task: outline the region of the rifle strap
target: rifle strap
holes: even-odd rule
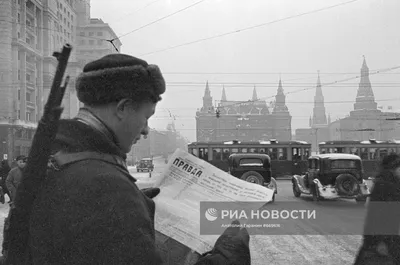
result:
[[[128,171],[126,163],[124,159],[118,156],[113,155],[87,151],[83,152],[71,153],[65,153],[60,151],[53,155],[51,161],[52,159],[52,165],[54,169],[59,170],[63,167],[80,161],[89,160],[98,160],[115,165],[121,167],[125,170]]]

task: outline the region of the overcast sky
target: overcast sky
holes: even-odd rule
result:
[[[312,115],[313,101],[318,69],[323,83],[359,76],[364,54],[371,72],[378,70],[400,66],[400,0],[360,0],[317,12],[312,11],[348,2],[344,0],[165,0],[113,0],[111,5],[109,0],[91,0],[91,17],[100,18],[111,26],[118,36],[128,34],[120,38],[123,45],[121,52],[145,59],[150,63],[159,65],[167,81],[167,91],[150,123],[153,128],[164,129],[171,120],[169,113],[176,116],[176,128],[191,141],[195,141],[195,110],[201,107],[205,84],[208,79],[214,102],[221,99],[222,83],[224,83],[228,100],[244,100],[251,99],[254,83],[259,97],[270,102],[275,94],[281,76],[288,106],[292,116],[292,129],[308,127],[308,117]],[[345,116],[352,110],[358,86],[359,78],[332,86],[323,87],[326,110],[334,120]],[[400,68],[391,71],[373,75],[370,78],[378,105],[400,109]],[[141,27],[194,4],[194,6],[153,24],[136,30]],[[223,34],[260,25],[266,25],[225,35]],[[218,35],[224,36],[203,41],[193,42]]]

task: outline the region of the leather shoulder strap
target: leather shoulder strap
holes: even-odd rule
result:
[[[127,170],[127,166],[125,161],[120,157],[108,154],[86,151],[88,152],[67,153],[59,152],[55,154],[52,158],[55,163],[57,167],[61,167],[74,163],[81,161],[88,160],[98,160],[102,161],[122,167],[126,170]]]

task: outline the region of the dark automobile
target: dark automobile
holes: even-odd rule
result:
[[[229,173],[237,178],[241,179],[245,181],[261,185],[273,190],[274,191],[273,202],[277,193],[277,184],[276,180],[272,177],[271,166],[271,160],[269,156],[265,154],[247,153],[239,153],[230,155],[228,159]]]
[[[146,171],[148,172],[152,172],[154,169],[153,159],[149,158],[143,158],[145,159],[141,159],[137,166],[137,172],[142,172]]]
[[[356,155],[340,153],[330,153],[310,156],[308,160],[308,171],[302,175],[295,175],[292,177],[293,191],[295,197],[299,197],[302,193],[313,195],[313,200],[318,201],[323,198],[327,199],[342,198],[353,198],[358,202],[364,203],[369,195],[370,191],[366,182],[363,178],[364,176],[364,172],[362,162],[360,157]]]

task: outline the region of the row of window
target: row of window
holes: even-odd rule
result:
[[[400,151],[400,147],[388,148],[368,148],[346,147],[339,147],[337,148],[320,148],[320,150],[321,154],[330,153],[344,153],[358,155],[363,160],[379,160],[385,156],[392,153],[399,153]]]
[[[230,155],[236,153],[255,153],[266,154],[270,156],[271,160],[288,160],[288,154],[289,148],[212,148],[211,160],[218,161],[224,160],[228,160]],[[292,161],[301,160],[307,160],[310,155],[310,150],[307,148],[291,148],[292,156]],[[208,148],[189,148],[189,152],[194,155],[204,160],[208,161],[209,159]]]
[[[97,45],[102,46],[104,44],[103,40],[97,40]],[[95,41],[96,40],[88,40],[89,45],[94,45]],[[86,41],[82,39],[80,41],[80,45],[85,45],[86,43]]]
[[[88,35],[90,37],[95,36],[95,32],[89,32]],[[103,32],[97,32],[96,35],[99,36],[103,36]],[[80,35],[81,36],[85,36],[85,32],[80,32],[79,36]]]

